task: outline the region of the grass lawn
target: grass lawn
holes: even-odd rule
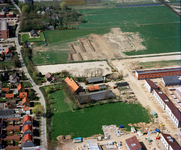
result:
[[[66,98],[63,90],[62,90],[51,93],[52,109],[53,116],[52,117],[52,134],[54,141],[58,135],[66,135],[70,134],[74,137],[78,137],[79,136],[83,137],[87,137],[91,136],[95,134],[103,133],[102,128],[101,130],[102,125],[107,125],[116,124],[117,126],[122,125],[123,125],[129,130],[131,129],[130,128],[127,123],[149,122],[151,121],[150,117],[147,110],[138,104],[129,104],[118,102],[119,103],[114,103],[106,104],[98,106],[77,110],[73,112],[71,110],[68,103],[66,102]]]
[[[40,31],[39,36],[41,37],[37,38],[29,38],[29,34],[23,34],[22,37],[22,42],[26,41],[27,40],[29,42],[34,42],[45,41],[45,39],[42,31],[41,33]]]
[[[143,62],[139,63],[139,66],[142,66],[142,68],[154,68],[155,66],[158,67],[164,67],[173,66],[178,65],[176,66],[181,66],[181,60],[171,60],[169,61],[158,61],[154,62],[156,61],[150,62]]]
[[[22,85],[26,88],[32,87],[31,83],[29,82],[22,82]]]
[[[7,61],[2,61],[0,62],[3,66],[8,68],[9,69],[14,68],[14,66],[11,60],[5,60]]]

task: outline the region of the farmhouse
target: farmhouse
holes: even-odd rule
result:
[[[9,38],[9,31],[8,24],[6,20],[1,20],[0,23],[0,30],[1,34],[0,35],[0,39],[2,38],[6,38],[4,39]]]
[[[93,93],[84,94],[86,93],[78,95],[77,97],[80,104],[86,104],[84,103],[94,102],[107,99],[113,99],[114,97],[114,95],[112,91],[110,90],[105,90],[105,91],[91,92]]]
[[[98,83],[102,83],[104,81],[104,77],[100,76],[102,77],[99,77],[87,78],[84,80],[88,83],[86,84],[91,84],[94,83],[92,84]]]
[[[126,146],[128,150],[141,150],[142,148],[142,147],[136,137],[137,136],[134,136],[125,140],[126,142]]]
[[[70,89],[71,89],[72,93],[76,93],[74,92],[78,93],[78,92],[82,91],[82,87],[80,86],[79,85],[75,80],[71,78],[70,80],[68,76],[64,81],[66,82]]]
[[[181,75],[181,67],[174,67],[170,68],[163,68],[153,69],[137,70],[135,71],[135,75],[138,80],[143,79],[157,78],[167,76]]]
[[[173,137],[169,134],[167,134],[161,133],[160,136],[160,140],[163,144],[166,150],[180,150],[181,148],[177,143],[174,138],[171,138]]]
[[[181,82],[178,78],[177,76],[166,76],[162,78],[162,81],[165,87],[168,86],[173,86],[180,85],[181,83]]]
[[[150,93],[152,93],[153,89],[158,89],[158,87],[153,81],[146,79],[145,82],[145,86]]]

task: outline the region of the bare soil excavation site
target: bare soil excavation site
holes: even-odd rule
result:
[[[89,38],[86,37],[77,39],[77,43],[75,44],[70,44],[69,46],[72,52],[70,53],[69,54],[69,61],[73,61],[92,60],[99,60],[115,58],[122,58],[127,56],[121,52],[127,52],[135,50],[144,50],[147,48],[142,45],[143,39],[140,38],[138,33],[127,32],[123,33],[120,29],[121,28],[113,28],[110,33],[103,35],[105,36],[95,34],[91,34]]]

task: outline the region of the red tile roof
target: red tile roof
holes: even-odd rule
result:
[[[16,150],[21,149],[20,146],[8,146],[4,149],[6,150],[10,150],[8,149],[12,150]]]
[[[71,78],[70,80],[68,76],[65,80],[65,81],[70,88],[72,92],[75,92],[79,87],[79,85]]]
[[[5,121],[20,121],[20,118],[10,118]]]
[[[134,136],[125,140],[130,149],[131,150],[135,150],[143,148],[142,147],[136,137],[137,136]]]
[[[29,98],[25,97],[22,99],[22,104],[27,103],[25,102],[29,103],[30,103],[30,102]]]
[[[95,85],[97,86],[92,86],[88,87],[88,90],[91,91],[95,91],[100,89],[99,86],[100,85]]]
[[[20,136],[14,135],[12,136],[5,136],[7,137],[3,140],[16,140],[14,139],[20,140]]]
[[[19,98],[22,98],[27,97],[27,92],[20,92],[19,94]]]
[[[27,130],[32,131],[32,126],[31,126],[28,124],[26,124],[23,128],[23,132],[26,132]]]
[[[25,111],[31,110],[30,109],[30,107],[29,106],[25,106],[24,104],[23,109]]]
[[[5,53],[2,51],[1,54],[2,55]]]
[[[8,126],[7,125],[6,130],[20,130],[20,126]]]
[[[161,133],[164,138],[170,146],[171,146],[173,150],[181,150],[181,148],[177,143],[175,140],[175,139],[172,138],[170,134],[167,134]]]
[[[2,91],[8,92],[9,90],[9,88],[2,88]]]
[[[20,89],[21,91],[22,85],[22,84],[19,84],[17,87],[18,92]]]
[[[32,141],[32,136],[30,134],[26,134],[25,136],[24,134],[24,140],[22,141],[26,142],[28,140]]]
[[[5,94],[5,96],[7,99],[12,98],[14,98],[14,94]]]
[[[24,115],[23,122],[25,123],[27,121],[32,122],[32,120],[31,116],[27,115],[25,117]]]
[[[7,48],[5,53],[6,55],[9,51],[9,48]]]

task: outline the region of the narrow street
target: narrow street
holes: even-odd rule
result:
[[[34,90],[36,91],[37,95],[38,96],[41,103],[44,107],[45,108],[45,112],[41,120],[42,124],[41,122],[41,132],[42,146],[46,148],[47,147],[47,143],[46,128],[46,107],[45,100],[43,95],[39,89],[39,86],[36,85],[29,74],[23,60],[20,50],[20,46],[18,40],[18,35],[20,24],[21,23],[19,23],[16,30],[16,37],[14,38],[12,38],[15,42],[17,50],[17,51],[20,55],[19,54],[19,59],[22,65],[22,69],[27,77],[29,81],[32,85]],[[16,7],[20,14],[21,17],[22,15],[22,13],[19,7],[15,4],[13,0],[11,0],[15,7]]]

